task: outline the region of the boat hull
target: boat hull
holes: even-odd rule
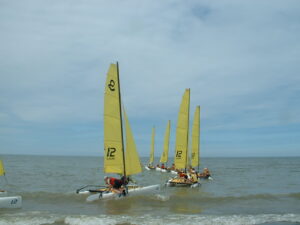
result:
[[[178,174],[178,172],[173,170],[171,170],[171,174],[175,174],[173,175]]]
[[[4,197],[0,197],[0,208],[21,208],[22,206],[22,197],[20,196],[6,196]]]
[[[195,182],[191,183],[192,182],[186,182],[182,179],[172,178],[174,179],[169,179],[166,184],[166,186],[171,187],[192,187],[192,188],[200,186],[200,183],[199,182]]]
[[[155,167],[151,167],[145,166],[145,169],[148,170],[156,170],[156,168]]]
[[[128,193],[125,195],[117,193],[112,192],[110,191],[93,194],[87,197],[86,201],[89,202],[91,202],[103,199],[119,198],[131,196],[140,195],[159,190],[159,185],[157,184],[158,185],[153,185],[144,187],[136,186],[129,186],[128,189]]]

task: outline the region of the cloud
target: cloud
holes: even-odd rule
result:
[[[220,2],[202,1],[108,1],[38,1],[32,0],[25,3],[16,1],[2,1],[0,9],[1,48],[0,55],[0,95],[2,130],[8,130],[17,123],[19,128],[32,131],[28,124],[42,125],[50,128],[56,124],[64,126],[79,126],[85,123],[102,125],[104,82],[109,63],[119,60],[122,97],[134,130],[138,130],[137,141],[146,155],[147,142],[144,133],[150,133],[152,123],[163,124],[170,118],[175,126],[179,105],[185,88],[191,88],[191,112],[197,105],[201,105],[203,126],[204,131],[217,131],[236,130],[257,127],[267,127],[299,124],[299,66],[298,62],[300,49],[299,12],[300,4],[296,1],[260,1],[242,2],[233,0]],[[95,135],[101,136],[101,128]],[[69,132],[70,137],[78,134]],[[162,131],[163,136],[164,126],[160,124]]]

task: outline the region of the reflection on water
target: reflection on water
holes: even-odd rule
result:
[[[106,200],[104,204],[105,209],[105,213],[111,215],[117,215],[124,214],[131,215],[131,212],[135,210],[130,210],[132,205],[132,202],[127,200],[123,198],[119,198],[121,199],[116,199]]]
[[[170,212],[174,213],[193,214],[198,214],[202,213],[202,205],[200,201],[197,200],[199,200],[199,196],[201,192],[201,188],[199,187],[195,188],[185,187],[168,187],[169,191],[172,191],[171,194],[170,198],[171,204],[169,204],[169,208]]]

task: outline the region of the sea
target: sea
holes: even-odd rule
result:
[[[213,179],[201,181],[201,185],[196,188],[180,187],[168,187],[164,185],[173,174],[145,170],[140,174],[132,177],[141,185],[161,184],[161,188],[156,192],[141,196],[129,196],[125,198],[119,198],[108,200],[101,200],[90,203],[86,202],[86,195],[77,195],[75,190],[85,185],[103,185],[103,157],[97,157],[5,155],[0,155],[6,170],[6,179],[0,176],[0,189],[8,190],[10,195],[21,195],[23,199],[22,209],[0,209],[0,225],[92,225],[104,224],[115,225],[134,225],[143,224],[147,225],[166,224],[199,224],[208,225],[212,224],[223,225],[231,224],[246,225],[250,224],[275,225],[300,225],[300,157],[278,158],[201,158],[200,171],[205,167],[210,169]],[[143,165],[147,163],[148,158],[142,158]]]

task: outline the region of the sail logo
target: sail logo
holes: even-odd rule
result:
[[[115,81],[114,80],[110,80],[109,85],[108,83],[108,87],[111,91],[115,91]]]
[[[176,159],[181,159],[182,151],[180,150],[179,149],[176,153]]]
[[[111,147],[113,148],[109,148],[107,149],[106,158],[108,160],[114,160],[115,158],[115,156],[116,148],[115,148]]]

